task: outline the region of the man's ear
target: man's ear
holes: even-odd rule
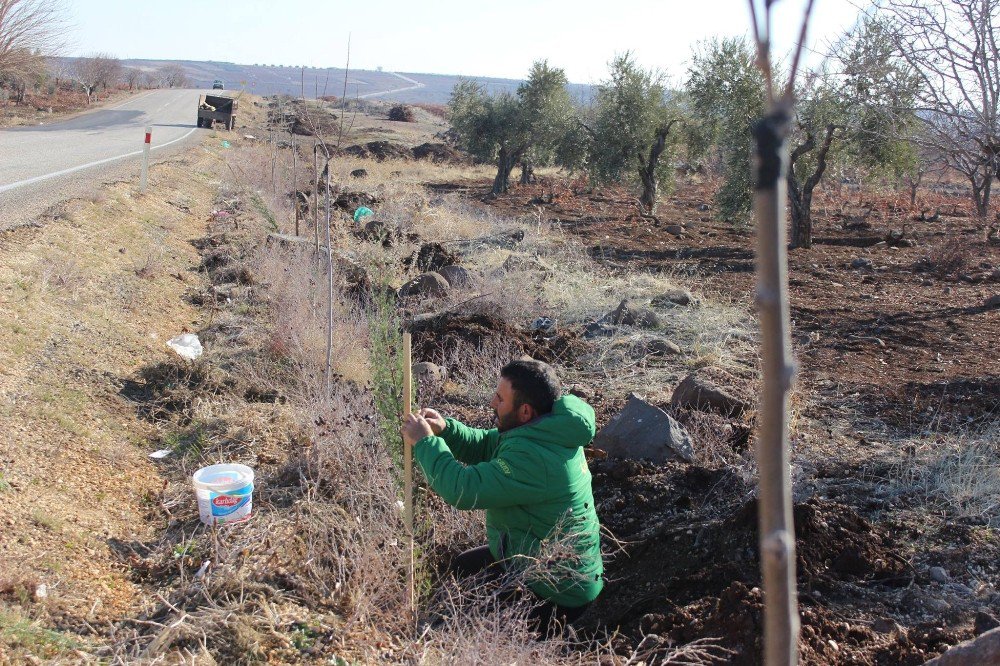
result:
[[[522,425],[531,421],[537,416],[535,409],[530,404],[524,403],[518,407],[517,412],[518,420]]]

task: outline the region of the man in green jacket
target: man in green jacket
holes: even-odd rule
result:
[[[515,360],[504,367],[491,403],[498,427],[488,430],[472,428],[425,408],[404,420],[402,433],[432,488],[450,505],[463,510],[485,509],[488,545],[459,554],[452,568],[460,576],[496,566],[506,570],[517,567],[526,572],[528,587],[542,600],[532,615],[547,628],[555,618],[567,623],[579,618],[603,588],[603,565],[600,547],[600,526],[595,510],[589,471],[583,450],[595,434],[595,410],[575,395],[562,396],[556,372],[547,364],[532,360]]]

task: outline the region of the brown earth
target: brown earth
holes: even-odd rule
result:
[[[89,104],[85,93],[60,90],[51,95],[26,94],[23,104],[11,102],[0,103],[0,127],[6,127],[43,124],[63,120],[78,114],[140,94],[145,91],[113,90],[105,90],[94,94]]]
[[[1000,414],[1000,356],[994,350],[1000,335],[1000,310],[982,307],[987,298],[1000,292],[1000,248],[987,242],[986,227],[970,216],[964,198],[930,193],[913,209],[886,195],[828,191],[818,197],[814,247],[790,252],[790,290],[795,350],[800,370],[795,402],[799,410],[793,442],[807,483],[795,505],[802,622],[801,655],[805,664],[917,664],[972,635],[972,617],[979,608],[1000,608],[996,562],[1000,549],[990,516],[956,519],[945,511],[930,515],[910,496],[887,496],[876,488],[903,452],[895,442],[932,430],[943,433],[993,423]],[[641,646],[654,660],[669,647],[710,636],[719,639],[731,663],[761,663],[762,610],[752,473],[674,463],[660,466],[621,460],[593,460],[594,485],[601,521],[621,543],[607,570],[608,586],[582,622],[592,630],[620,628],[618,648],[624,655]],[[622,190],[590,192],[561,180],[544,180],[499,197],[489,196],[487,183],[446,188],[513,215],[533,214],[583,240],[594,258],[620,271],[660,271],[691,276],[705,295],[750,304],[754,280],[754,238],[750,231],[712,218],[710,185],[693,180],[682,182],[677,193],[663,201],[655,218],[640,214],[632,197]],[[946,569],[987,586],[960,599],[926,574],[932,564]],[[621,407],[625,396],[610,396],[594,385],[583,393],[597,407],[599,428]],[[727,447],[746,450],[753,415],[747,420],[722,424]],[[494,321],[495,335],[517,339],[527,353],[535,352],[520,333]],[[899,229],[912,247],[892,247],[883,239]],[[480,327],[457,321],[453,332],[479,338]],[[456,404],[455,412],[485,422],[486,413]],[[921,221],[920,207],[941,209],[938,221]],[[852,268],[855,259],[869,259],[870,266]],[[559,360],[572,365],[572,353]],[[688,423],[693,414],[677,414]]]

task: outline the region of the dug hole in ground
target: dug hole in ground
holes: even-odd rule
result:
[[[324,230],[313,230],[312,137],[296,136],[298,175],[292,175],[291,141],[265,142],[277,103],[259,99],[237,133],[207,133],[200,147],[152,169],[149,194],[138,196],[136,183],[111,183],[91,199],[65,202],[39,225],[0,236],[0,320],[0,403],[5,423],[0,484],[0,663],[96,661],[190,663],[623,663],[627,661],[759,664],[762,624],[752,448],[758,375],[752,294],[752,234],[711,217],[712,179],[690,174],[662,204],[656,223],[637,214],[628,191],[594,192],[553,172],[500,198],[486,198],[493,172],[433,144],[444,121],[420,108],[413,123],[386,121],[388,105],[366,104],[331,163],[334,303],[329,311]],[[973,266],[1000,264],[996,250],[966,234],[917,225],[915,248],[867,245],[841,223],[845,193],[828,190],[816,225],[820,243],[791,257],[792,306],[801,376],[794,398],[795,517],[804,663],[918,664],[990,626],[996,614],[997,359],[982,350],[999,333],[996,312],[981,307],[993,283],[961,278]],[[474,426],[490,425],[488,404],[500,366],[522,353],[555,364],[566,387],[595,405],[599,427],[628,425],[630,410],[649,410],[690,445],[660,450],[658,463],[633,459],[604,433],[608,456],[590,460],[607,558],[608,587],[571,634],[542,643],[530,636],[525,608],[496,608],[496,590],[443,577],[451,557],[486,540],[480,514],[451,510],[418,479],[416,541],[419,618],[409,616],[406,583],[409,550],[401,515],[399,330],[412,318],[418,398]],[[202,526],[190,477],[197,469],[218,462],[246,464],[255,470],[254,515],[248,522],[220,530]],[[205,352],[189,362],[168,349],[165,341],[183,333],[196,334]],[[291,107],[314,127],[336,110]],[[327,322],[333,317],[331,394],[326,389]],[[351,219],[359,205],[375,211],[362,227]],[[972,223],[957,214],[947,222],[951,231]]]

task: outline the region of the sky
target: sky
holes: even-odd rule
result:
[[[749,34],[749,12],[745,0],[506,0],[497,3],[474,0],[179,0],[124,3],[120,0],[65,0],[73,27],[69,56],[103,51],[124,58],[212,60],[249,64],[328,67],[343,67],[350,46],[351,68],[408,72],[523,78],[534,60],[543,59],[565,70],[570,82],[595,83],[605,76],[608,61],[619,52],[632,51],[640,65],[682,78],[694,44],[708,37]],[[817,50],[856,21],[863,0],[816,0],[807,46]],[[806,0],[783,0],[775,4],[774,41],[776,53],[786,53],[797,39],[799,18]]]

